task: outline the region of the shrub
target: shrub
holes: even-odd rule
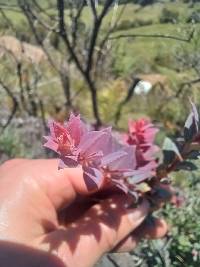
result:
[[[116,31],[121,30],[127,30],[131,28],[134,28],[142,26],[151,25],[152,25],[153,21],[151,20],[147,20],[135,19],[134,21],[126,20],[122,20],[116,28]]]
[[[200,23],[200,9],[193,11],[187,19],[187,21],[185,22],[190,23]]]
[[[166,8],[163,8],[159,21],[161,22],[159,23],[177,23],[178,21],[179,13],[175,11],[170,10]]]

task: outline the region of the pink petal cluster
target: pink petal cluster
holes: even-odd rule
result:
[[[81,121],[80,116],[76,116],[71,114],[68,122],[63,125],[53,121],[49,122],[50,136],[45,136],[46,142],[44,146],[54,151],[58,154],[60,159],[59,168],[72,167],[82,167],[85,181],[89,187],[92,183],[99,187],[106,181],[112,182],[122,189],[127,192],[127,188],[123,182],[124,173],[127,171],[131,171],[135,164],[134,161],[133,153],[129,151],[124,147],[123,148],[116,145],[111,134],[111,129],[109,128],[98,131],[88,130],[85,124]]]
[[[79,115],[77,116],[71,114],[68,122],[63,125],[53,121],[49,122],[50,136],[45,136],[46,142],[44,146],[54,151],[58,154],[60,159],[59,168],[72,167],[82,167],[85,181],[87,186],[89,187],[94,185],[98,187],[105,183],[115,185],[122,190],[127,193],[134,189],[134,185],[143,180],[152,176],[152,169],[147,166],[150,161],[150,153],[152,149],[152,143],[155,133],[155,129],[149,129],[146,125],[141,123],[141,127],[137,128],[137,129],[130,125],[130,135],[128,144],[119,144],[117,140],[112,135],[111,128],[108,128],[97,131],[89,130],[81,120]],[[133,136],[138,134],[139,141]],[[132,136],[135,141],[130,140]],[[134,132],[139,130],[139,133]]]
[[[145,119],[138,119],[140,120],[133,121],[129,121],[129,130],[128,134],[125,134],[125,139],[126,143],[133,147],[133,152],[136,156],[136,161],[137,163],[135,175],[137,174],[137,175],[136,179],[132,179],[135,181],[133,182],[138,182],[138,183],[145,179],[154,175],[155,175],[155,171],[158,165],[155,159],[155,154],[158,150],[158,148],[154,143],[156,134],[158,130],[149,120]]]

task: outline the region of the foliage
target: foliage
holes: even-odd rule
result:
[[[5,154],[9,158],[13,158],[17,156],[20,157],[25,157],[27,154],[26,150],[25,152],[25,147],[23,143],[21,141],[20,143],[20,138],[17,132],[12,133],[14,132],[9,128],[5,130],[5,131],[0,137],[0,153]]]
[[[146,242],[142,243],[138,253],[133,253],[136,264],[140,262],[139,266],[158,267],[164,266],[167,267],[178,267],[182,266],[193,267],[198,267],[200,263],[200,249],[199,245],[200,235],[200,225],[199,220],[200,216],[199,209],[199,191],[200,189],[199,176],[198,172],[192,172],[185,175],[181,171],[180,175],[182,186],[185,182],[185,186],[180,190],[179,188],[179,194],[184,195],[185,200],[181,207],[178,208],[170,204],[167,204],[164,209],[159,215],[164,217],[170,225],[170,229],[168,235],[165,239]],[[177,178],[176,174],[173,178],[173,185],[177,184]]]
[[[134,21],[126,20],[122,20],[118,25],[115,30],[116,31],[127,30],[131,28],[139,27],[153,24],[153,21],[149,19],[150,20],[146,20],[136,19]]]
[[[153,80],[153,86],[149,93],[137,95],[133,93],[124,107],[119,123],[114,128],[121,131],[127,130],[127,122],[130,117],[135,120],[141,117],[149,117],[160,126],[161,130],[157,138],[157,143],[161,146],[166,135],[173,139],[173,144],[177,145],[174,136],[179,136],[188,108],[188,96],[192,97],[198,104],[200,100],[199,87],[199,30],[198,17],[200,5],[197,1],[188,0],[172,1],[125,1],[121,0],[115,14],[112,6],[106,16],[98,36],[98,41],[95,47],[95,60],[98,53],[103,57],[98,64],[99,70],[94,63],[91,73],[98,88],[98,103],[100,116],[105,125],[114,125],[115,115],[120,103],[126,98],[133,82],[137,78]],[[33,99],[37,105],[43,102],[43,114],[39,107],[36,120],[40,120],[42,113],[45,120],[51,117],[61,122],[68,116],[71,108],[66,103],[62,82],[59,71],[63,69],[62,77],[70,76],[71,95],[74,113],[81,113],[86,121],[93,125],[94,120],[88,84],[76,69],[62,39],[58,38],[58,32],[48,31],[44,26],[54,27],[53,21],[57,16],[55,1],[43,1],[36,1],[45,8],[50,18],[37,10],[36,14],[42,19],[43,27],[38,19],[33,21],[41,43],[37,42],[23,14],[12,10],[5,10],[6,14],[13,24],[13,29],[4,19],[1,13],[0,22],[1,35],[12,35],[23,41],[40,48],[43,43],[56,65],[56,69],[46,60],[36,64],[11,59],[10,55],[0,59],[2,63],[0,67],[1,78],[10,88],[11,92],[19,102],[19,109],[16,116],[27,117],[28,121],[24,131],[18,126],[11,124],[0,137],[0,154],[6,154],[6,158],[19,157],[42,157],[46,156],[41,148],[40,140],[44,131],[42,127],[36,128],[37,123],[34,119],[31,124],[29,108]],[[167,205],[162,213],[170,221],[172,234],[166,240],[149,242],[144,244],[139,255],[138,262],[144,261],[144,266],[155,267],[165,266],[169,267],[192,266],[196,267],[200,265],[199,252],[200,231],[198,222],[200,217],[198,210],[199,200],[199,171],[187,172],[187,174],[181,170],[172,174],[172,179],[174,184],[183,191],[186,197],[186,202],[181,209]],[[76,52],[83,66],[87,56],[90,37],[94,24],[90,6],[84,6],[82,14],[78,20],[77,39],[78,46]],[[195,32],[191,40],[181,42],[173,39],[149,37],[132,37],[107,40],[102,51],[100,45],[107,32],[119,17],[116,26],[110,36],[138,34],[156,34],[187,38],[194,27]],[[4,118],[6,111],[10,111],[12,107],[12,101],[0,85],[0,100]],[[68,33],[72,31],[71,17],[76,10],[70,11],[70,5],[65,5],[65,14]],[[179,169],[194,168],[194,165],[198,165],[198,160],[193,161],[189,159],[186,163],[178,165]],[[18,74],[20,65],[22,71],[21,76],[25,99],[25,106],[20,100],[21,89]],[[100,13],[104,1],[98,1],[99,5],[97,12]],[[9,0],[7,4],[16,4],[16,0]],[[29,95],[27,90],[29,85],[32,86]],[[154,82],[158,73],[161,78]],[[166,154],[173,154],[176,150]],[[0,1],[3,5],[6,1]],[[70,3],[75,1],[64,1]],[[81,2],[77,1],[77,5]],[[125,7],[123,3],[127,3]]]
[[[179,16],[178,12],[173,11],[166,8],[163,8],[162,13],[160,17],[160,23],[177,23],[178,21],[178,16]]]
[[[187,22],[190,23],[190,22],[195,23],[200,23],[200,10],[199,9],[194,11],[193,11],[187,19]]]

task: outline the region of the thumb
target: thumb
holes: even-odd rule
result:
[[[127,196],[115,196],[100,203],[95,205],[80,219],[68,227],[63,227],[51,233],[45,238],[45,242],[48,242],[54,249],[58,255],[68,267],[86,267],[93,266],[103,254],[111,250],[122,240],[141,224],[149,212],[149,204],[145,201],[136,208],[127,209],[125,204],[127,204]]]

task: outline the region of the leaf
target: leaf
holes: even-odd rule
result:
[[[78,147],[81,151],[83,153],[88,154],[86,155],[92,154],[98,151],[104,151],[104,147],[108,146],[109,145],[108,143],[110,135],[105,131],[90,131],[83,135],[83,136]]]
[[[98,188],[100,187],[103,181],[103,176],[101,171],[96,168],[88,167],[83,166],[82,169],[83,167],[83,177],[87,187],[89,190],[93,190],[95,187]]]
[[[199,115],[197,109],[195,105],[191,100],[190,103],[191,101],[192,110],[187,119],[185,123],[184,130],[184,137],[185,141],[189,141],[193,139],[194,136],[198,133],[199,127]]]
[[[117,162],[118,161],[122,158],[123,158],[128,155],[127,154],[127,153],[123,151],[116,151],[118,152],[114,152],[109,154],[104,157],[103,156],[102,162],[102,166],[105,166],[110,165]]]
[[[177,155],[179,159],[181,162],[183,159],[181,155],[177,146],[176,145],[170,138],[166,137],[163,144],[163,150],[164,160],[164,164],[165,164],[169,165],[168,164],[172,163],[172,162]]]
[[[192,159],[195,160],[200,159],[200,151],[193,151],[195,150],[191,151],[187,157],[188,159]]]
[[[132,174],[132,176],[128,178],[128,182],[131,184],[135,185],[144,181],[145,180],[152,178],[155,173],[151,170],[144,170],[141,169],[130,172],[127,172],[126,175],[129,174],[129,175]]]
[[[147,183],[143,182],[135,186],[137,190],[143,193],[145,193],[151,191],[151,188]]]
[[[189,122],[191,123],[185,124],[184,131],[184,138],[186,142],[191,141],[193,138],[197,133],[195,124],[193,122]],[[189,121],[193,121],[193,116],[190,115],[187,120]]]
[[[199,128],[199,116],[197,108],[195,104],[190,100],[190,101],[192,108],[192,112],[194,117],[194,121],[196,126],[197,132]]]
[[[175,171],[183,170],[188,171],[193,171],[198,169],[196,165],[193,163],[189,161],[182,161],[184,162],[179,162],[181,163],[177,164]]]

